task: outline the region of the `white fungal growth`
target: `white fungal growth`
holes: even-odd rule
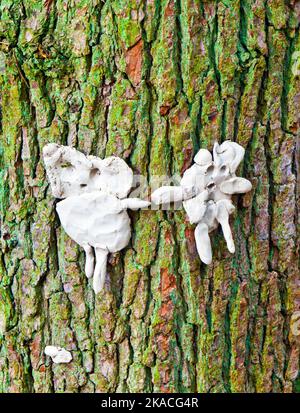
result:
[[[229,215],[233,212],[235,208],[231,201],[232,194],[240,194],[245,193],[251,190],[252,184],[247,179],[236,177],[235,173],[244,156],[245,151],[241,146],[234,142],[226,141],[221,144],[215,143],[213,150],[213,156],[207,149],[200,149],[194,158],[195,164],[186,171],[181,179],[180,186],[164,186],[156,190],[152,195],[151,199],[156,204],[166,204],[172,202],[184,201],[182,202],[191,223],[197,224],[195,231],[195,237],[197,249],[201,260],[206,264],[212,263],[212,253],[209,233],[221,225],[228,249],[231,253],[235,253],[235,247],[229,223]]]
[[[117,252],[124,248],[129,242],[131,235],[130,219],[125,209],[129,208],[134,210],[148,207],[151,203],[137,198],[126,198],[132,186],[133,180],[133,173],[124,160],[117,157],[110,157],[102,159],[92,156],[87,156],[73,148],[52,143],[45,146],[43,150],[43,155],[47,173],[50,182],[53,195],[58,198],[65,198],[56,207],[61,223],[67,234],[85,250],[86,256],[85,272],[88,278],[93,277],[93,287],[96,294],[103,289],[106,273],[107,257],[110,252]]]
[[[54,346],[46,346],[44,351],[47,356],[50,356],[54,363],[59,364],[65,363],[69,363],[72,359],[72,357],[71,353],[63,348]]]

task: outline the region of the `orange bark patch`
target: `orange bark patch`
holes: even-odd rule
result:
[[[192,162],[193,154],[193,148],[191,147],[186,147],[185,149],[184,147],[182,151],[184,155],[184,160],[183,165],[181,169],[181,170],[182,175],[185,171],[185,170],[189,168]]]
[[[160,389],[162,393],[170,393],[172,392],[172,388],[170,388],[171,372],[171,370],[169,366],[162,366],[160,370]]]
[[[160,309],[159,313],[162,318],[166,319],[170,319],[173,313],[174,307],[173,301],[169,300],[167,302],[163,303]]]
[[[187,249],[190,255],[195,256],[196,256],[197,253],[195,239],[194,233],[194,229],[191,227],[189,227],[185,229],[185,237],[186,241]]]
[[[166,231],[165,235],[165,239],[166,243],[170,245],[172,242],[172,233],[170,231]]]
[[[167,115],[170,109],[170,106],[166,105],[162,106],[160,108],[160,115],[164,116]]]
[[[188,116],[188,112],[186,108],[185,109],[177,111],[175,115],[173,116],[172,121],[173,121],[175,125],[179,125],[183,124],[186,120]]]
[[[141,79],[142,59],[142,54],[143,42],[141,38],[135,45],[128,50],[127,50],[125,58],[126,62],[126,72],[130,80],[134,86],[136,86],[140,83]]]
[[[36,335],[34,339],[30,344],[30,348],[32,359],[32,363],[34,368],[38,368],[37,367],[39,361],[41,345],[41,337],[40,335]]]
[[[174,275],[169,273],[167,269],[162,269],[161,272],[161,285],[162,297],[163,299],[168,297],[172,291],[176,288],[176,279]]]
[[[50,13],[51,6],[53,2],[53,0],[45,0],[44,4],[44,8],[45,7],[48,14]]]
[[[216,121],[218,114],[219,113],[215,111],[210,114],[208,116],[209,121],[214,122]]]
[[[205,95],[208,99],[213,97],[215,90],[216,86],[214,82],[212,81],[210,81],[207,86],[206,88]]]
[[[171,0],[167,5],[165,11],[165,16],[170,17],[170,16],[174,16],[175,12],[175,10],[174,1]]]

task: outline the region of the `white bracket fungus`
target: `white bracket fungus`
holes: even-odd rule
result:
[[[196,223],[195,234],[196,245],[201,261],[209,265],[212,261],[212,253],[209,233],[218,227],[219,222],[221,225],[228,249],[232,253],[236,252],[229,223],[229,215],[233,212],[235,208],[231,201],[232,194],[238,194],[245,193],[251,190],[252,184],[247,179],[236,177],[235,173],[244,156],[245,150],[235,142],[226,141],[221,144],[215,143],[213,150],[213,156],[207,149],[200,149],[194,158],[195,164],[185,171],[179,186],[164,186],[158,189],[153,193],[151,198],[154,203],[158,205],[173,202],[183,201],[183,205],[191,223]]]
[[[148,207],[151,203],[135,198],[126,198],[133,184],[133,173],[124,160],[114,156],[103,159],[93,156],[87,156],[73,148],[50,143],[43,148],[43,155],[47,174],[50,182],[53,195],[58,198],[66,198],[57,204],[56,209],[63,227],[68,235],[84,249],[86,254],[85,272],[88,278],[93,277],[93,286],[95,293],[101,291],[104,285],[106,273],[107,257],[110,252],[117,252],[124,248],[129,242],[131,235],[131,229],[130,220],[126,210],[128,208],[135,210]]]

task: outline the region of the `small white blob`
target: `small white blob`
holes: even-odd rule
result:
[[[52,361],[57,364],[67,363],[71,362],[72,358],[72,357],[71,353],[63,348],[54,346],[46,346],[44,351],[46,355],[51,357]]]
[[[252,186],[251,182],[244,178],[236,177],[235,173],[244,156],[245,151],[239,144],[230,141],[226,141],[221,144],[215,143],[213,150],[213,158],[209,151],[201,148],[194,158],[195,163],[184,173],[179,186],[165,186],[158,189],[151,196],[152,201],[156,204],[169,204],[175,201],[183,201],[183,206],[188,216],[191,223],[197,224],[195,231],[195,239],[198,253],[202,262],[209,265],[212,261],[212,253],[209,233],[221,225],[228,250],[232,253],[236,252],[229,222],[229,215],[233,212],[235,208],[231,201],[232,194],[240,194],[245,193],[251,190]]]

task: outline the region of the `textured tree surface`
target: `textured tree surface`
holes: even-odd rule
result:
[[[1,242],[0,269],[0,392],[290,392],[299,390],[300,305],[297,203],[298,199],[300,102],[300,67],[294,57],[300,56],[300,2],[296,0],[29,0],[0,0],[0,45],[1,118],[0,165]],[[235,256],[228,253],[220,230],[212,233],[214,260],[211,266],[201,264],[196,251],[193,230],[183,211],[140,211],[131,213],[133,232],[131,243],[125,250],[110,257],[105,291],[96,296],[84,274],[84,253],[60,228],[41,156],[42,147],[49,142],[70,144],[86,153],[102,157],[113,154],[124,158],[135,172],[147,176],[181,174],[191,165],[194,153],[201,147],[211,149],[213,141],[234,140],[246,148],[246,156],[238,174],[252,181],[253,191],[234,199],[237,209],[231,219],[236,246]],[[56,366],[44,353],[45,345],[63,346],[72,352],[73,362]]]

